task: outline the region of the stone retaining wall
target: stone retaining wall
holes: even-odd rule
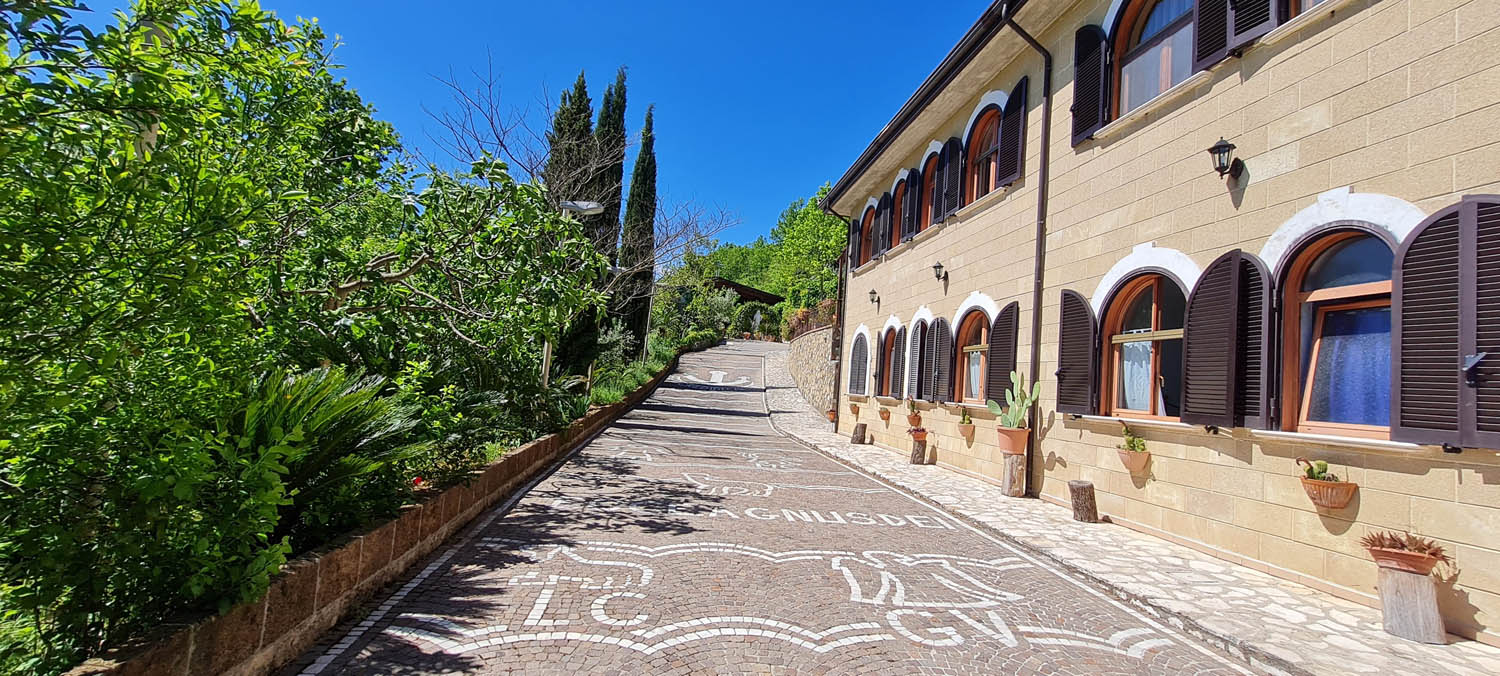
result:
[[[811,331],[789,342],[788,368],[799,389],[809,404],[820,413],[836,407],[833,383],[838,362],[830,359],[833,333],[831,326]]]
[[[676,368],[676,358],[667,368],[616,405],[594,408],[567,429],[519,447],[485,469],[476,471],[471,480],[403,509],[399,517],[288,562],[261,599],[179,629],[159,641],[137,649],[116,651],[73,668],[67,676],[187,676],[205,674],[266,675],[302,654],[352,610],[397,579],[488,508],[500,502],[646,398]]]

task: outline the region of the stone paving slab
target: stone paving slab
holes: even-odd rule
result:
[[[662,388],[513,502],[493,510],[366,614],[341,628],[292,668],[301,674],[574,673],[665,674],[1249,674],[1239,663],[1024,551],[780,433],[771,424],[764,385],[764,343],[738,343],[688,357]]]
[[[1450,674],[1477,676],[1500,674],[1500,649],[1468,640],[1437,647],[1398,639],[1383,632],[1380,611],[1113,524],[1086,524],[1073,521],[1068,509],[1036,499],[1007,497],[994,485],[942,467],[908,465],[904,454],[872,445],[853,445],[832,430],[825,417],[809,409],[788,373],[785,349],[766,352],[767,398],[774,426],[843,462],[939,506],[950,513],[999,534],[1080,577],[1097,582],[1122,599],[1271,673],[1338,674]]]

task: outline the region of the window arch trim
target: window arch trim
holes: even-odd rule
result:
[[[962,314],[954,332],[954,343],[955,361],[953,401],[978,404],[984,403],[987,397],[986,384],[988,369],[988,355],[992,318],[983,308],[973,307]],[[971,381],[975,383],[974,396],[970,396],[970,390],[967,386]]]
[[[1136,340],[1150,340],[1153,346],[1151,374],[1153,378],[1151,389],[1153,407],[1160,395],[1154,378],[1160,375],[1163,357],[1156,344],[1172,340],[1184,341],[1187,304],[1192,288],[1186,285],[1173,271],[1158,266],[1144,266],[1136,269],[1113,285],[1098,311],[1098,340],[1095,352],[1099,367],[1097,374],[1099,381],[1095,395],[1095,405],[1102,414],[1134,419],[1177,421],[1179,417],[1156,412],[1125,409],[1115,403],[1119,373],[1115,357],[1115,337],[1121,334],[1121,325],[1125,308],[1116,304],[1129,302],[1146,286],[1158,287],[1160,279],[1175,285],[1183,299],[1183,327],[1176,329],[1159,329],[1156,324],[1160,321],[1160,291],[1155,292],[1153,300],[1152,332],[1135,335]],[[1178,398],[1180,414],[1182,380],[1179,373]]]

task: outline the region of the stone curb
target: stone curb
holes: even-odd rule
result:
[[[492,506],[505,501],[535,477],[552,468],[653,393],[679,365],[680,353],[659,373],[616,404],[594,408],[563,431],[539,438],[516,448],[488,467],[474,472],[470,479],[414,505],[405,506],[396,518],[361,530],[287,562],[261,598],[188,625],[167,625],[165,635],[149,643],[113,650],[67,671],[65,676],[190,676],[196,674],[265,675],[296,659],[343,619],[392,582],[399,579]]]

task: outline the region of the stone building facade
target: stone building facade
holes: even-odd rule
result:
[[[835,400],[834,383],[838,362],[830,358],[832,348],[833,326],[812,330],[789,342],[788,369],[805,400],[817,411],[822,412],[833,408],[836,404]]]
[[[1456,559],[1439,590],[1450,632],[1500,645],[1500,390],[1500,196],[1500,49],[1500,0],[1061,0],[994,3],[838,182],[822,207],[851,222],[840,340],[839,431],[866,422],[875,443],[902,451],[910,446],[902,399],[916,397],[938,464],[993,480],[1003,469],[994,420],[982,400],[1002,399],[1011,369],[1043,385],[1027,456],[1029,492],[1065,504],[1069,479],[1093,481],[1100,509],[1115,522],[1374,606],[1376,567],[1358,541],[1372,530],[1408,531],[1439,540]],[[1304,456],[1359,487],[1343,508],[1315,506],[1300,481]],[[1145,441],[1152,460],[1142,471],[1127,471],[1118,453],[1126,426]],[[1221,139],[1233,146],[1222,176],[1208,150]],[[958,431],[965,410],[978,429],[971,439]]]

